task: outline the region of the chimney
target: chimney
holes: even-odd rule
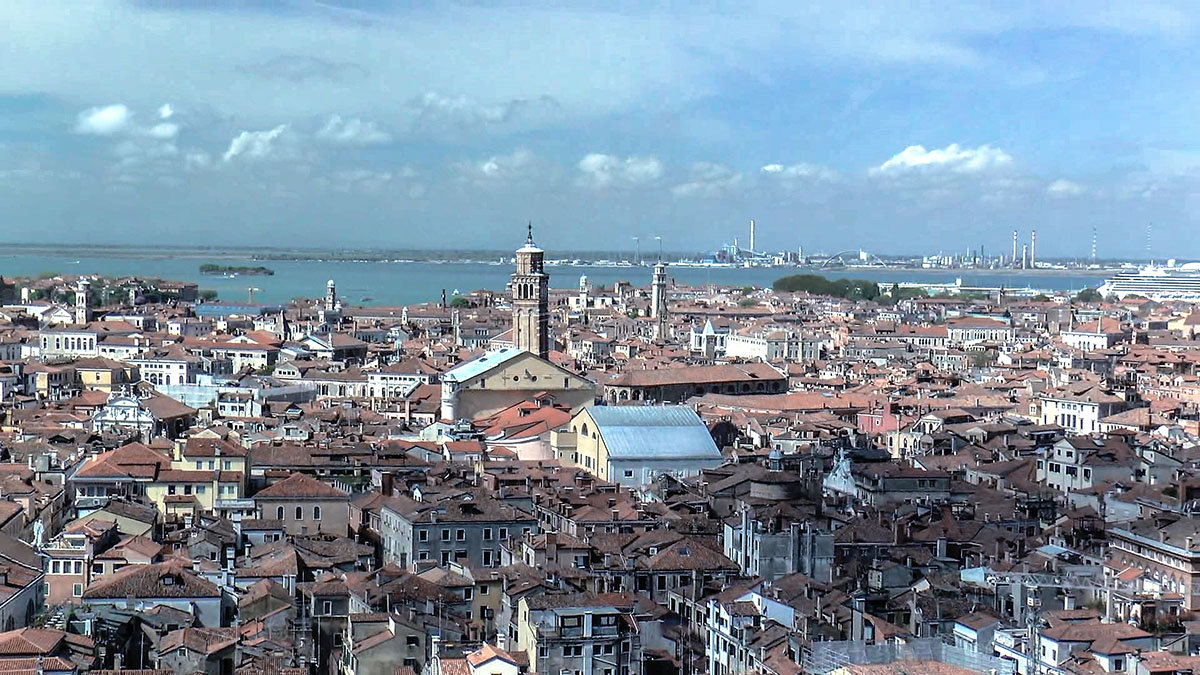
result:
[[[546,557],[548,562],[557,562],[557,533],[553,532],[547,532],[545,535],[545,545]]]
[[[381,492],[383,496],[392,496],[394,488],[394,475],[388,471],[381,474]]]

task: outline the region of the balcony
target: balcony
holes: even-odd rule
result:
[[[248,511],[253,511],[255,508],[255,503],[253,499],[243,498],[220,498],[215,501],[214,506],[215,510]]]

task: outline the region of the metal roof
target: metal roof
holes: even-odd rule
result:
[[[448,382],[462,382],[487,372],[523,354],[525,350],[514,348],[505,348],[489,353],[461,364],[443,374],[441,380]]]
[[[595,406],[588,410],[608,450],[610,460],[625,461],[643,459],[709,459],[721,461],[723,457],[705,425],[693,409],[683,406]]]

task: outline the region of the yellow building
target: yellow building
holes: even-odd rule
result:
[[[167,516],[194,514],[198,512],[218,512],[218,501],[243,500],[243,473],[230,471],[203,471],[166,469],[160,471],[153,481],[145,485],[145,497]]]
[[[684,406],[592,406],[577,412],[566,430],[552,432],[551,443],[555,457],[565,466],[579,467],[602,479],[634,487],[650,484],[661,473],[681,476],[694,475],[702,469],[719,467],[725,460],[705,425],[693,409]]]
[[[138,367],[110,359],[99,357],[77,359],[73,364],[75,383],[81,388],[89,388],[111,393],[123,385],[138,382]]]

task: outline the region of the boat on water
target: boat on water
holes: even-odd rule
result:
[[[1097,290],[1103,295],[1116,297],[1122,299],[1128,296],[1139,296],[1158,302],[1176,301],[1193,302],[1200,302],[1200,261],[1180,265],[1156,266],[1152,264],[1139,269],[1119,272],[1099,286]]]

